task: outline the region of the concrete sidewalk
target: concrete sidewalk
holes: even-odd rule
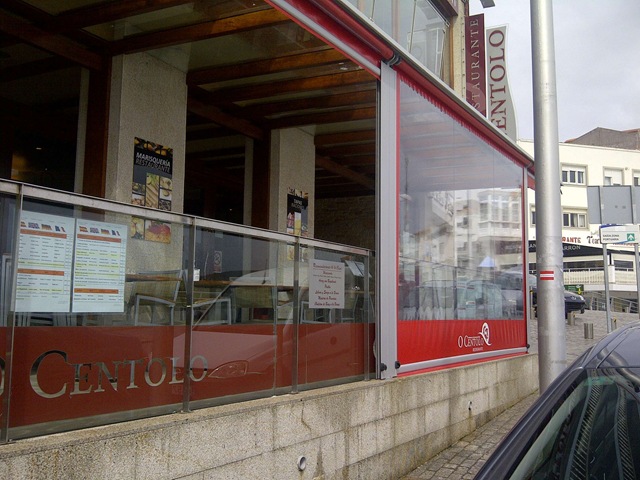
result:
[[[503,437],[509,432],[512,427],[534,401],[538,395],[531,395],[493,419],[405,476],[400,480],[440,480],[444,479],[455,480],[472,479]],[[593,311],[587,311],[583,314],[576,314],[574,326],[566,324],[567,363],[570,363],[589,347],[607,334],[606,316],[605,312]],[[612,319],[618,327],[638,320],[638,314],[617,313],[612,313]],[[537,323],[533,321],[530,330],[530,352],[537,352]],[[585,323],[593,324],[593,339],[585,339]]]

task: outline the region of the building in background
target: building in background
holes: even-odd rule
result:
[[[587,193],[587,186],[604,186],[617,185],[640,186],[640,146],[638,142],[638,130],[621,131],[597,128],[579,137],[560,144],[559,151],[561,167],[562,193],[561,198],[563,227],[562,232],[565,284],[569,286],[580,285],[588,299],[593,297],[595,307],[604,295],[604,262],[599,235],[599,224],[589,224]],[[611,295],[633,302],[620,302],[617,308],[637,308],[635,261],[633,246],[608,245]],[[534,195],[530,194],[528,207],[530,252],[529,261],[530,269],[535,271],[535,228],[536,216]],[[533,155],[534,143],[529,141],[519,141],[521,147]]]

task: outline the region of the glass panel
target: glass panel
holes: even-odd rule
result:
[[[327,382],[343,378],[361,379],[369,367],[369,358],[373,349],[368,313],[373,309],[373,299],[370,293],[370,275],[366,257],[318,248],[302,248],[300,268],[300,308],[298,382],[301,388],[307,388],[318,382]]]
[[[11,307],[12,289],[12,275],[13,271],[12,254],[14,250],[16,217],[16,203],[15,198],[9,195],[0,194],[0,250],[2,254],[1,259],[0,288],[0,309],[1,313],[0,324],[3,328],[7,326],[9,312]]]
[[[405,0],[346,0],[362,12],[391,37],[414,56],[422,64],[439,77],[442,77],[443,55],[449,25],[430,1],[426,0],[409,1]]]
[[[16,198],[7,194],[0,194],[0,247],[1,251],[0,276],[0,343],[0,373],[2,377],[0,392],[2,399],[6,400],[7,382],[9,371],[6,361],[10,358],[7,354],[8,336],[10,332],[7,327],[10,316],[13,286],[13,257],[15,238],[16,214]],[[2,439],[6,438],[8,413],[7,409],[8,405],[6,401],[2,401],[2,406],[0,426],[0,434]]]
[[[12,438],[176,411],[181,407],[186,310],[185,271],[187,263],[184,252],[189,243],[189,230],[180,224],[87,208],[26,199],[21,214],[16,279],[15,304],[9,318],[14,324],[14,348],[12,360],[10,428]]]
[[[199,227],[196,236],[196,280],[194,284],[194,322],[191,358],[198,361],[193,367],[192,400],[199,401],[250,392],[264,392],[269,395],[274,393],[277,377],[281,384],[290,385],[290,374],[276,369],[282,364],[284,369],[291,365],[291,352],[290,341],[285,345],[278,341],[284,332],[276,327],[276,315],[281,297],[289,294],[292,288],[290,273],[279,267],[278,258],[279,252],[278,243]]]
[[[373,288],[366,255],[356,255],[340,247],[306,249],[301,262],[296,263],[296,246],[283,235],[263,232],[265,239],[214,228],[192,227],[194,218],[114,204],[122,213],[27,197],[17,215],[14,198],[0,195],[0,220],[2,228],[3,268],[0,284],[3,325],[0,334],[5,346],[12,344],[11,363],[2,370],[8,383],[2,393],[11,392],[10,411],[3,412],[3,419],[9,419],[9,438],[14,439],[178,411],[185,406],[198,407],[293,391],[300,382],[305,388],[329,382],[335,383],[364,378],[373,368],[373,302],[368,294]],[[317,294],[309,294],[309,258],[339,267],[341,273],[340,304],[308,305]],[[73,200],[73,195],[61,194],[62,198]]]
[[[474,353],[498,348],[498,343],[477,334],[485,329],[486,320],[524,319],[523,244],[523,227],[520,213],[522,204],[522,170],[510,160],[491,148],[470,131],[448,116],[406,84],[401,85],[398,217],[399,243],[398,314],[400,344],[403,354],[413,351],[401,363],[425,358],[440,358],[455,353]],[[434,323],[420,324],[425,321],[474,320],[470,327],[481,346],[465,349],[465,338],[446,331],[450,326]],[[503,346],[519,344],[525,330],[514,326],[520,333],[505,341]],[[462,338],[460,349],[447,338]],[[440,346],[449,342],[451,347]],[[504,324],[494,328],[506,328]]]

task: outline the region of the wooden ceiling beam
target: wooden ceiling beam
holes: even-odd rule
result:
[[[342,164],[349,167],[359,167],[375,165],[375,155],[357,155],[353,156],[345,157],[344,158],[337,156],[332,158]],[[322,151],[316,150],[317,154],[324,156]]]
[[[67,12],[64,12],[59,15],[52,15],[43,10],[28,4],[23,0],[2,0],[2,7],[3,9],[23,18],[29,23],[46,31],[51,34],[56,34],[63,33],[67,37],[88,48],[102,48],[106,43],[106,41],[86,32],[79,28],[61,29],[60,24],[59,17]]]
[[[224,160],[232,158],[244,158],[245,154],[245,147],[232,147],[230,148],[225,148],[211,149],[189,153],[185,155],[186,160],[200,160],[213,161]]]
[[[37,8],[23,0],[2,0],[2,9],[11,12],[16,15],[26,19],[35,24],[42,24],[47,22],[52,16],[41,9]]]
[[[312,113],[304,115],[285,117],[267,122],[270,129],[287,128],[297,127],[311,125],[315,125],[346,122],[350,121],[367,120],[372,120],[376,118],[377,111],[377,107],[366,107],[353,109],[336,111],[327,113]]]
[[[109,52],[114,55],[135,53],[165,47],[204,40],[217,37],[282,24],[291,20],[277,9],[267,9],[218,19],[207,22],[149,33],[130,36],[112,43],[109,48]]]
[[[355,105],[361,106],[366,105],[375,105],[376,97],[376,91],[371,89],[366,90],[334,95],[322,95],[309,98],[295,99],[284,101],[268,103],[260,103],[244,107],[238,112],[248,118],[263,117],[291,112],[302,111],[312,109],[327,109]]]
[[[8,66],[0,70],[0,83],[9,82],[56,71],[77,66],[77,64],[67,59],[59,57],[51,57],[48,58],[18,65]]]
[[[340,198],[364,196],[370,196],[375,194],[375,190],[366,189],[366,188],[351,184],[347,186],[341,186],[321,188],[316,188],[315,199],[333,198]]]
[[[371,142],[375,142],[376,138],[376,133],[374,129],[367,129],[369,130],[364,130],[332,133],[316,135],[314,140],[316,147],[322,147],[340,144],[350,143]]]
[[[78,65],[94,70],[99,71],[104,68],[104,60],[102,56],[85,48],[80,44],[60,35],[51,34],[25,21],[1,11],[0,12],[0,31],[21,41],[71,61]]]
[[[293,92],[297,93],[318,90],[323,90],[371,83],[375,83],[375,79],[367,71],[359,70],[335,74],[325,75],[303,78],[249,85],[238,87],[231,87],[219,89],[210,93],[209,100],[214,103],[222,104],[275,97]]]
[[[366,154],[371,155],[375,155],[376,151],[376,145],[374,141],[369,143],[363,143],[347,145],[338,145],[330,147],[317,148],[318,153],[324,156],[331,157],[347,157],[353,155],[362,155]]]
[[[367,165],[363,165],[360,167],[358,167],[358,172],[365,175],[370,175],[375,176],[376,170],[376,165],[374,164],[369,164]]]
[[[77,8],[66,11],[54,16],[46,21],[42,23],[43,28],[53,32],[62,33],[104,23],[113,22],[133,16],[191,3],[195,0],[116,0],[104,3]]]
[[[341,62],[352,62],[346,59],[343,54],[336,50],[324,46],[322,50],[309,51],[301,54],[293,54],[238,64],[199,69],[187,73],[187,83],[192,86],[257,76],[332,64],[337,64]]]
[[[207,128],[187,129],[186,138],[187,142],[208,139],[222,138],[238,135],[240,134],[236,131],[225,127],[221,127],[217,125],[212,125],[209,120],[207,122]],[[195,124],[190,122],[189,122],[189,127]],[[198,119],[207,120],[201,117],[197,117]]]
[[[375,191],[375,181],[369,177],[358,173],[348,168],[341,165],[326,157],[316,155],[316,166],[319,166],[328,171],[339,175],[353,182]]]
[[[213,106],[205,104],[191,97],[188,100],[187,107],[190,112],[205,118],[227,128],[231,129],[256,140],[262,140],[266,137],[263,130],[247,121],[228,114]]]

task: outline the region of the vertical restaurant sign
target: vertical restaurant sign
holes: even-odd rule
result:
[[[517,140],[515,112],[508,82],[506,59],[506,26],[501,26],[488,29],[486,33],[488,98],[488,118],[492,124],[512,139]]]
[[[465,52],[466,74],[466,99],[468,103],[486,117],[487,113],[486,98],[486,74],[485,51],[484,18],[483,13],[469,17],[465,29]]]
[[[15,312],[69,312],[70,308],[71,277],[72,273],[75,219],[27,211],[23,211],[20,220],[20,227],[15,306]]]
[[[73,312],[124,312],[125,269],[126,259],[127,225],[122,225],[88,221],[79,219],[76,225],[76,240],[73,285]]]
[[[132,191],[132,204],[167,211],[171,211],[173,185],[172,183],[173,149],[136,137],[134,141],[134,157]],[[133,238],[166,243],[170,243],[170,225],[164,223],[141,218],[133,217],[131,221],[131,237]]]
[[[340,262],[335,262],[313,259],[311,267],[311,275],[309,279],[309,308],[332,308],[343,309],[345,302],[345,265]]]

